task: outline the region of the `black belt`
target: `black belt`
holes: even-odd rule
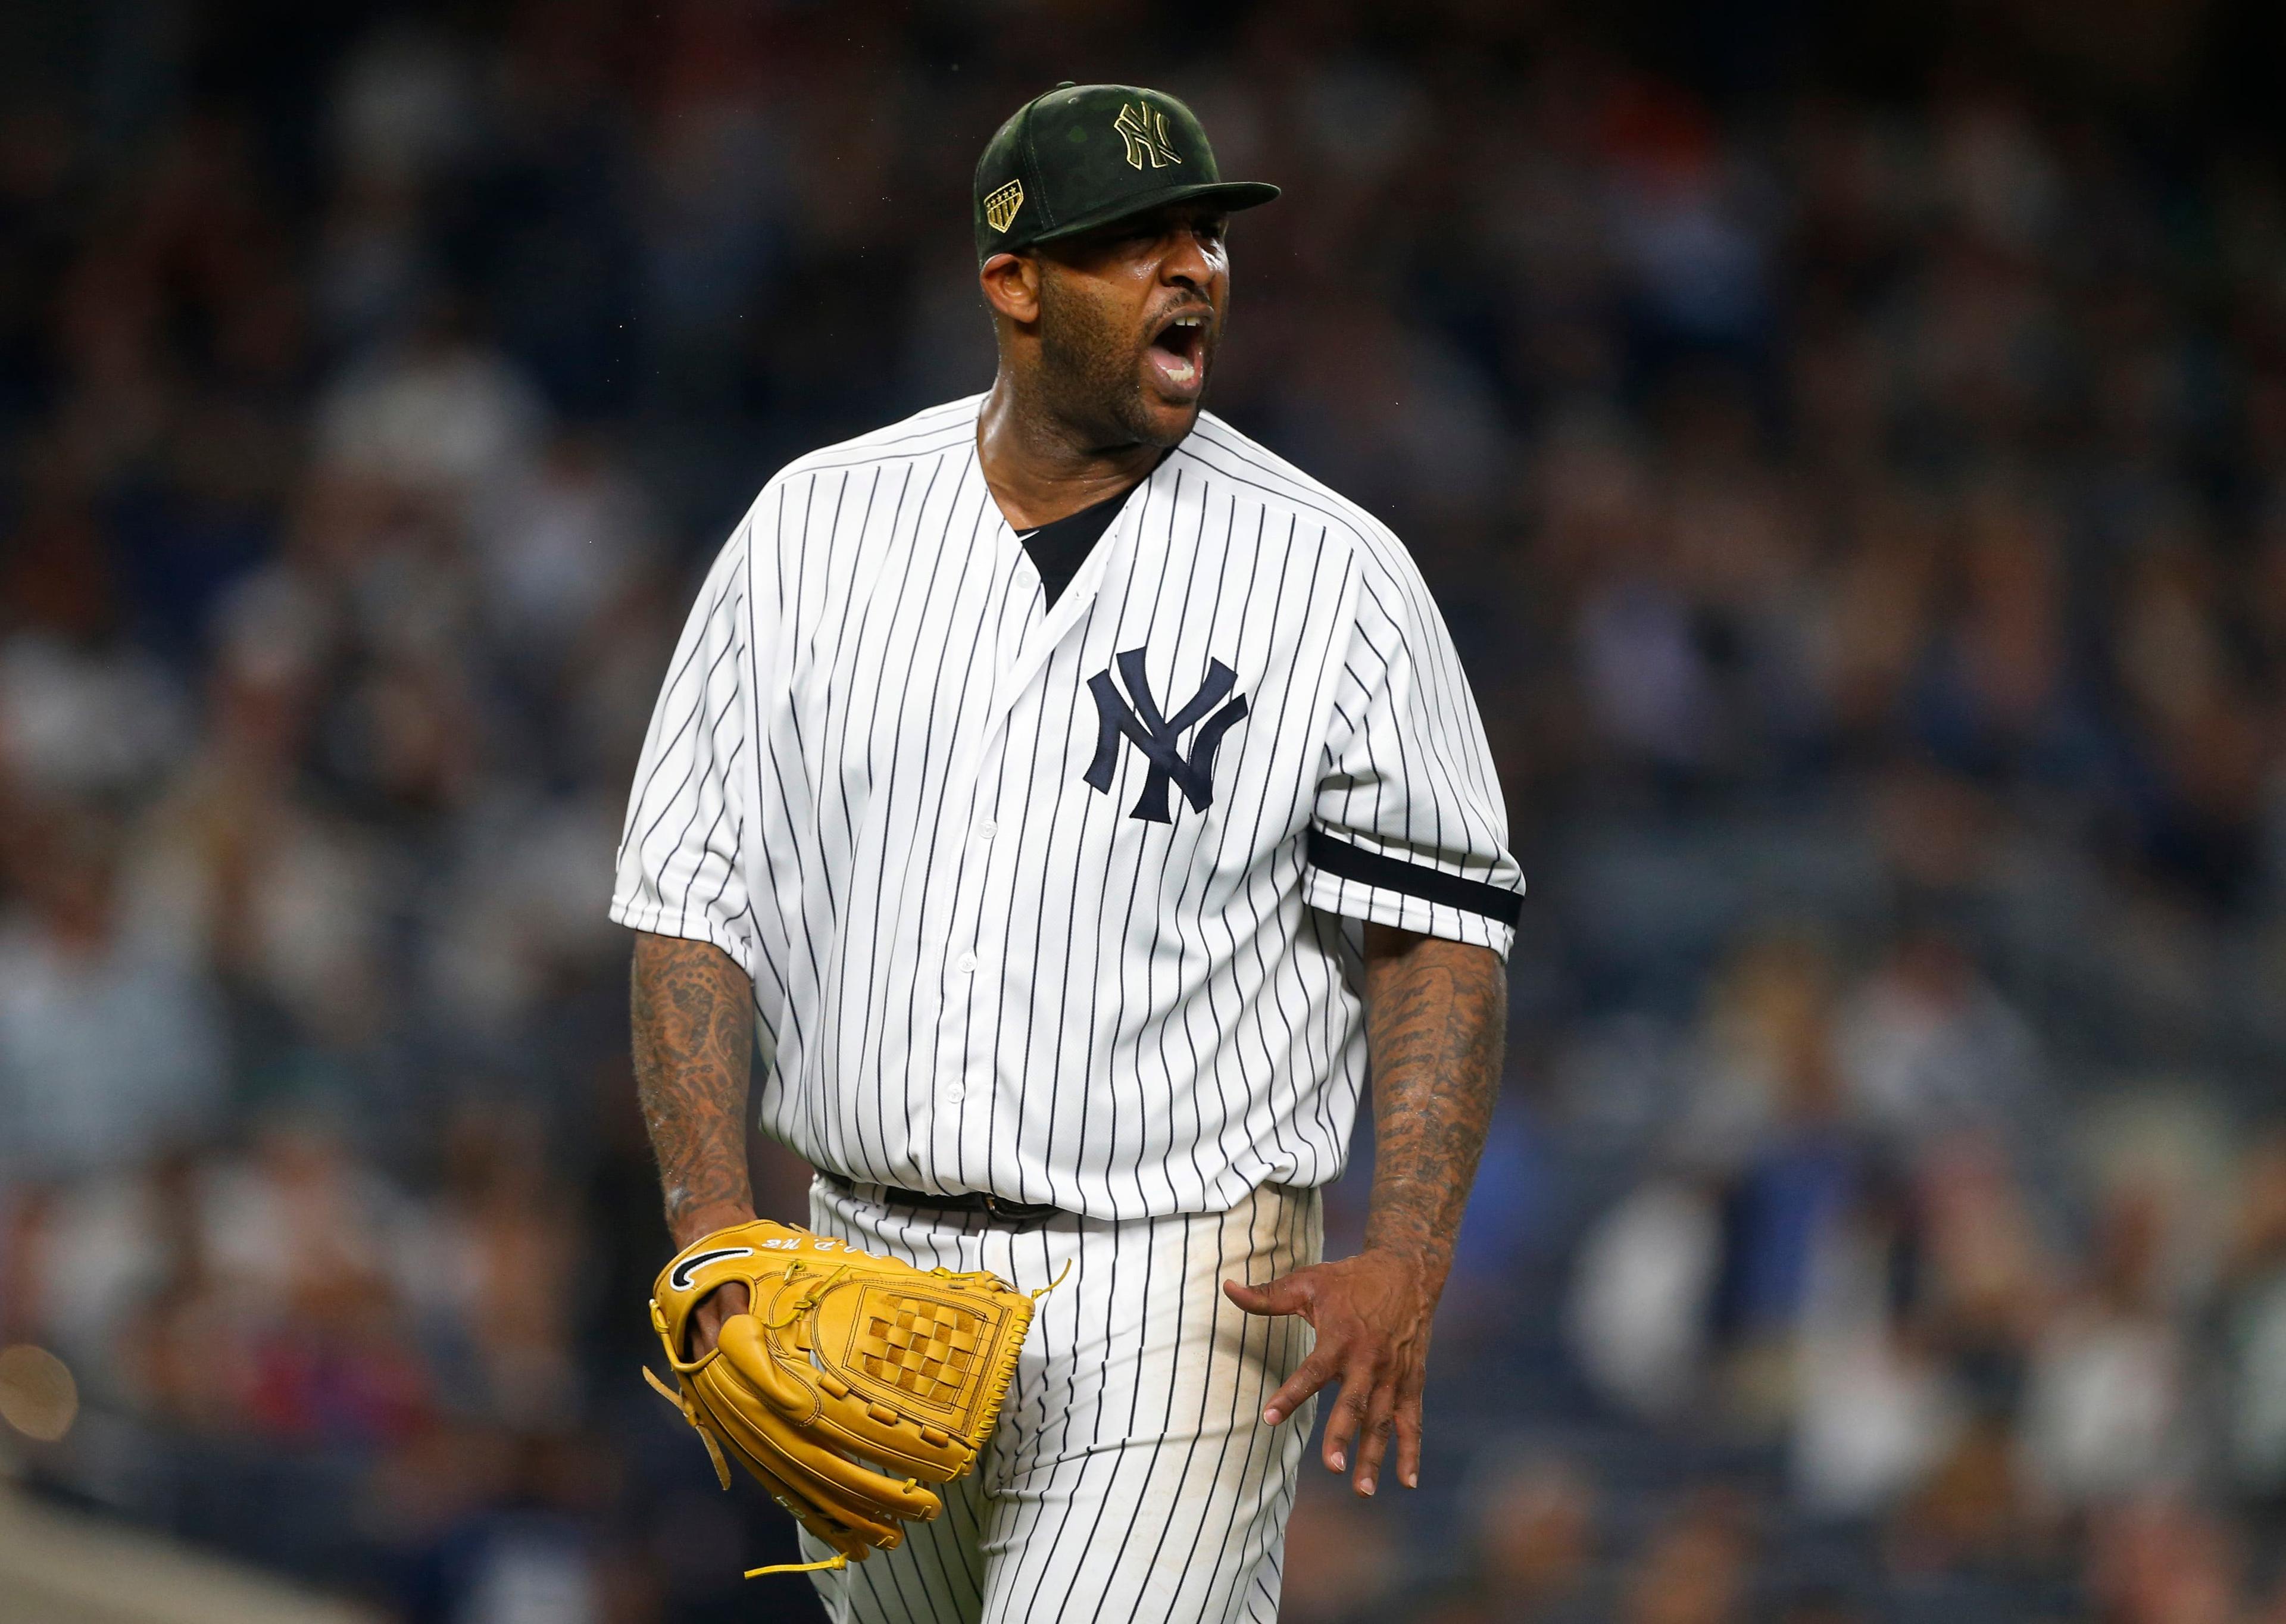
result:
[[[941,1194],[868,1184],[863,1185],[839,1173],[820,1170],[821,1177],[841,1192],[891,1206],[910,1207],[931,1212],[983,1217],[988,1220],[1026,1232],[1065,1213],[1052,1204],[1014,1202],[987,1192],[966,1192],[952,1194]]]

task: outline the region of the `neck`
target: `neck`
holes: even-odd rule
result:
[[[1055,521],[1128,489],[1148,475],[1164,453],[1161,447],[1139,442],[1104,445],[1083,428],[1048,413],[1008,368],[1001,369],[980,415],[978,435],[979,460],[988,485],[1011,526],[1021,531]]]

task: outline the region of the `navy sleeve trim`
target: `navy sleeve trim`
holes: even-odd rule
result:
[[[1341,879],[1476,913],[1514,928],[1520,921],[1522,895],[1501,887],[1383,855],[1333,837],[1313,825],[1307,832],[1307,859],[1312,866]]]

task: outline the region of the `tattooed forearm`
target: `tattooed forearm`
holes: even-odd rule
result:
[[[661,1174],[666,1219],[678,1248],[712,1230],[753,1217],[745,1149],[745,1120],[753,1021],[751,982],[733,959],[709,943],[637,933],[630,996],[633,1051],[639,1100]]]
[[[1498,1089],[1506,1011],[1504,971],[1498,955],[1484,948],[1368,926],[1366,943],[1368,1021],[1375,1124],[1375,1168],[1365,1243],[1408,1254],[1439,1284],[1449,1267],[1454,1242],[1485,1140]]]

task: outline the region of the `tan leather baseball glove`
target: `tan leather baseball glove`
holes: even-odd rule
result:
[[[839,1566],[900,1543],[903,1520],[934,1518],[942,1502],[923,1484],[948,1483],[968,1470],[994,1427],[1035,1308],[1032,1300],[990,1274],[925,1271],[801,1229],[758,1220],[705,1235],[675,1257],[657,1278],[650,1313],[679,1382],[674,1391],[646,1369],[650,1384],[677,1405],[704,1440],[725,1489],[731,1482],[725,1455],[737,1459],[801,1525],[840,1553],[825,1562],[753,1573]],[[690,1359],[692,1313],[707,1294],[734,1280],[749,1287],[751,1310],[723,1321],[713,1351]]]

